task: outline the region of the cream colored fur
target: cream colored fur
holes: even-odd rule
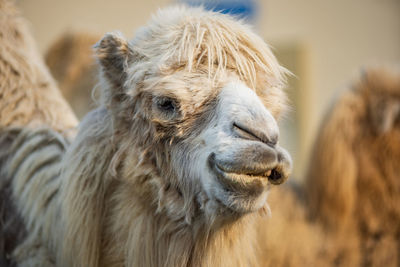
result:
[[[114,51],[117,55],[124,53],[130,49],[121,36],[117,37],[110,35],[104,38],[97,48],[98,58],[103,67],[105,85],[102,100],[103,108],[89,115],[81,125],[81,130],[66,159],[64,206],[66,226],[63,263],[73,259],[86,266],[194,266],[242,266],[255,265],[253,234],[253,224],[259,214],[250,214],[243,217],[217,216],[218,210],[207,202],[207,196],[197,193],[198,185],[189,183],[180,185],[173,177],[169,185],[165,180],[171,170],[167,168],[161,173],[151,160],[161,161],[163,147],[157,147],[157,140],[162,137],[155,135],[153,127],[143,120],[150,115],[141,102],[147,100],[139,98],[138,103],[119,102],[112,78],[108,77],[109,73],[107,62],[109,41],[121,50]],[[186,113],[194,112],[193,107],[202,110],[201,104],[208,97],[213,96],[221,85],[233,77],[250,77],[244,81],[250,86],[256,84],[255,90],[263,97],[265,105],[277,116],[284,106],[285,101],[281,90],[283,69],[278,65],[266,45],[247,28],[227,17],[196,9],[174,8],[159,13],[146,28],[142,29],[131,43],[134,64],[130,65],[128,58],[125,85],[128,94],[135,96],[151,91],[170,90],[179,97]],[[124,120],[128,106],[144,109],[134,114],[134,125],[125,125]],[[190,137],[186,129],[177,129],[176,139]],[[182,200],[177,191],[170,188],[181,187]],[[188,162],[183,161],[180,168],[184,171]],[[199,211],[198,203],[204,206]],[[197,96],[194,100],[189,92]],[[203,88],[211,88],[208,93]],[[125,135],[130,133],[135,139]],[[150,141],[145,136],[153,136]]]
[[[53,79],[46,68],[33,40],[25,21],[19,14],[12,1],[0,0],[0,7],[0,182],[1,198],[0,202],[1,228],[0,241],[2,249],[0,253],[0,265],[5,266],[12,265],[17,262],[22,266],[45,266],[54,263],[54,255],[49,254],[49,248],[54,247],[48,239],[55,231],[57,224],[59,205],[54,204],[53,195],[58,190],[60,180],[53,177],[59,177],[60,169],[59,162],[63,154],[66,142],[59,132],[68,137],[74,136],[78,121],[68,105],[59,92]],[[11,253],[10,249],[14,249],[15,245],[19,247]],[[25,237],[26,232],[30,233],[30,237]],[[12,231],[11,236],[4,231]]]
[[[54,250],[59,242],[60,235],[54,234],[60,231],[59,225],[60,211],[60,205],[58,195],[60,188],[60,175],[61,163],[67,144],[65,138],[53,130],[46,128],[36,130],[26,129],[28,130],[12,129],[8,130],[2,129],[1,133],[0,144],[3,148],[0,152],[0,156],[1,176],[3,176],[1,187],[7,186],[7,179],[11,180],[12,196],[8,201],[13,200],[20,215],[22,216],[24,227],[17,231],[25,231],[28,233],[26,237],[9,256],[10,260],[21,266],[54,266],[55,260]],[[17,136],[12,142],[10,147],[6,150],[4,146],[7,146],[7,139],[13,136]],[[12,152],[12,156],[6,155]]]
[[[35,127],[45,124],[56,130],[63,131],[76,127],[78,122],[75,116],[66,102],[61,95],[37,50],[36,46],[25,22],[10,1],[0,0],[0,40],[1,44],[0,51],[0,86],[1,90],[0,103],[0,126],[14,126]]]
[[[129,43],[119,34],[108,34],[97,44],[96,53],[102,72],[102,87],[100,107],[87,115],[81,124],[79,133],[71,145],[51,129],[34,131],[26,130],[17,133],[9,151],[8,164],[1,166],[12,183],[15,201],[28,230],[28,238],[14,251],[13,258],[22,266],[238,266],[257,266],[255,224],[266,205],[258,211],[238,213],[220,204],[204,187],[197,171],[202,147],[208,145],[198,137],[217,121],[218,94],[231,82],[240,82],[245,90],[253,90],[260,99],[253,108],[269,111],[272,115],[268,120],[276,120],[287,105],[283,90],[285,70],[278,64],[267,45],[244,24],[224,15],[204,11],[199,8],[178,7],[161,11]],[[155,111],[153,100],[165,95],[179,99],[179,113],[176,118]],[[49,196],[51,187],[57,191],[45,205],[40,204]],[[29,166],[34,166],[34,176],[30,176]],[[51,127],[55,126],[44,119],[40,121]],[[39,163],[47,157],[53,158],[49,162]],[[209,176],[207,169],[203,167],[205,172],[200,175]],[[40,141],[47,138],[54,141]]]

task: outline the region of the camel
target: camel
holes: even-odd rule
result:
[[[365,72],[374,78],[364,79],[362,83],[355,84],[353,91],[347,92],[340,98],[321,128],[321,132],[309,171],[310,177],[301,189],[303,197],[296,196],[291,188],[274,190],[269,197],[269,201],[272,211],[272,217],[259,220],[257,229],[260,249],[260,261],[267,266],[306,266],[315,265],[322,266],[382,265],[396,264],[395,255],[397,238],[385,233],[385,237],[378,237],[382,234],[369,234],[369,238],[359,233],[362,226],[354,226],[357,218],[353,216],[346,219],[349,213],[345,207],[350,207],[351,201],[359,201],[354,197],[358,195],[357,190],[363,190],[364,186],[356,190],[354,186],[346,193],[346,197],[332,197],[333,192],[324,195],[326,188],[330,183],[328,178],[329,174],[317,175],[322,170],[333,172],[342,170],[342,166],[353,166],[352,162],[360,157],[350,153],[348,142],[352,143],[359,138],[356,134],[350,134],[351,138],[346,137],[353,127],[362,127],[362,125],[353,122],[345,123],[341,119],[353,120],[354,114],[358,109],[352,109],[355,105],[350,103],[364,101],[359,95],[360,88],[370,87],[369,83],[375,83],[374,87],[387,87],[396,90],[396,86],[384,85],[392,83],[393,78],[385,70],[373,69]],[[62,38],[50,50],[47,55],[47,61],[51,67],[62,70],[75,69],[77,65],[86,70],[96,67],[88,60],[84,60],[77,63],[57,60],[60,55],[55,48],[62,46],[75,51],[81,51],[76,53],[85,55],[87,48],[83,47],[84,41],[91,39],[79,34]],[[388,118],[393,115],[391,110],[387,115],[376,116],[382,109],[376,104],[369,104],[370,114],[375,114],[367,124],[368,132],[383,127],[377,124],[383,116],[389,125],[394,121]],[[71,80],[65,82],[60,75],[53,72],[54,76],[59,78],[60,86],[68,88],[81,88],[81,84],[87,84],[86,75],[77,76],[71,75]],[[334,181],[342,193],[346,185],[346,179]],[[314,218],[319,217],[317,221],[310,221],[306,214],[311,210]],[[367,161],[358,163],[357,168],[365,168],[360,165],[374,166]],[[352,227],[343,226],[347,220],[351,220]],[[320,179],[322,176],[326,180],[319,180],[314,187],[313,179]],[[310,194],[309,205],[304,203],[304,197],[308,198]],[[369,243],[362,249],[361,242]],[[379,133],[371,138],[380,137]],[[386,188],[397,188],[391,185]],[[60,63],[67,64],[64,68]],[[94,78],[90,83],[95,84]],[[340,124],[347,127],[336,126]],[[87,109],[89,105],[83,105]],[[374,218],[369,214],[368,218]],[[79,81],[83,78],[83,83]],[[351,98],[359,100],[349,100]]]
[[[398,252],[400,248],[399,229],[400,213],[399,209],[400,171],[397,161],[400,157],[399,139],[400,135],[400,72],[394,68],[384,67],[370,67],[365,70],[358,82],[354,83],[351,89],[344,92],[334,104],[323,121],[316,142],[305,181],[301,183],[292,181],[271,191],[268,201],[272,211],[272,216],[260,221],[258,228],[260,248],[260,260],[267,266],[399,266]]]
[[[26,128],[22,125],[18,128],[1,127],[0,132],[0,155],[1,179],[9,182],[10,197],[27,235],[7,255],[9,261],[19,266],[257,266],[256,251],[256,223],[268,209],[267,198],[270,187],[284,182],[290,174],[291,162],[289,154],[279,144],[279,132],[277,121],[287,105],[284,91],[286,70],[280,66],[267,45],[245,24],[226,15],[197,8],[174,7],[159,11],[146,26],[139,30],[135,38],[129,42],[118,32],[106,34],[95,46],[95,54],[101,70],[100,76],[102,84],[99,107],[85,116],[75,137],[69,139],[44,119],[41,127]]]
[[[1,26],[0,31],[1,52],[0,69],[0,86],[1,90],[0,101],[0,126],[10,127],[13,126],[37,127],[44,122],[54,129],[58,131],[69,129],[70,131],[77,126],[78,122],[66,101],[62,98],[53,78],[51,76],[37,50],[36,45],[23,18],[21,18],[17,10],[12,3],[4,0],[0,0],[0,22]]]
[[[261,219],[256,223],[257,235],[257,258],[261,266],[330,266],[334,259],[336,253],[333,244],[329,244],[329,240],[323,239],[323,231],[320,225],[310,222],[306,215],[307,210],[304,204],[304,199],[298,197],[294,191],[292,184],[287,186],[273,188],[268,197],[271,215]],[[91,74],[97,72],[93,57],[88,52],[89,47],[95,42],[96,35],[92,33],[78,33],[63,34],[49,49],[46,54],[46,62],[55,78],[59,82],[60,88],[64,95],[69,101],[76,112],[82,111],[87,112],[93,103],[90,99],[90,94],[87,88],[92,88],[97,84],[96,77]],[[83,92],[85,96],[81,97]]]
[[[326,232],[335,236],[338,255],[336,262],[343,266],[398,266],[400,262],[399,256],[400,246],[400,167],[398,163],[400,155],[400,72],[395,69],[378,67],[367,69],[359,81],[353,85],[353,89],[348,91],[341,96],[325,119],[316,142],[313,155],[306,180],[306,195],[308,200],[307,204],[311,217],[323,226]]]
[[[12,253],[27,237],[27,230],[16,200],[20,196],[15,196],[12,189],[11,180],[6,172],[8,152],[14,141],[19,128],[23,127],[28,131],[46,126],[61,134],[68,139],[72,138],[75,134],[78,121],[68,104],[62,97],[54,81],[40,56],[26,23],[12,2],[0,0],[0,121],[0,266],[15,266],[15,262],[12,258]]]
[[[50,70],[52,75],[57,82],[64,97],[69,102],[75,113],[80,119],[95,107],[91,94],[92,90],[97,84],[97,75],[98,71],[96,67],[96,63],[92,53],[92,47],[101,37],[100,35],[83,32],[69,32],[64,34],[51,45],[45,55],[45,61]]]

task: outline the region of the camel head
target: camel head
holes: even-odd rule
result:
[[[395,130],[400,131],[400,71],[394,67],[391,68],[387,67],[385,68],[368,68],[363,74],[362,79],[357,86],[357,89],[360,90],[365,100],[367,119],[372,127],[371,131],[377,135],[387,134]]]
[[[114,158],[115,174],[123,182],[136,188],[148,205],[154,205],[159,212],[165,210],[168,215],[175,218],[182,216],[189,219],[199,213],[212,216],[218,214],[244,214],[262,209],[265,205],[269,186],[280,184],[287,179],[291,169],[291,160],[289,155],[279,144],[278,118],[287,105],[283,90],[285,69],[280,67],[267,45],[247,26],[228,16],[195,8],[178,7],[160,11],[145,28],[140,29],[133,41],[128,41],[119,33],[109,33],[95,46],[97,58],[102,70],[102,78],[105,84],[102,94],[102,104],[110,116],[110,124],[114,132],[112,139],[117,149]]]

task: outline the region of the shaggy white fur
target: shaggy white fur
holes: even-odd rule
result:
[[[56,136],[51,130],[45,130],[43,135],[24,131],[15,135],[32,137],[21,146],[12,143],[7,161],[20,172],[5,172],[13,182],[12,186],[20,214],[28,230],[27,245],[22,245],[14,251],[15,260],[22,265],[93,266],[256,266],[255,225],[260,214],[267,208],[266,197],[270,184],[280,184],[288,177],[291,167],[290,155],[278,144],[279,133],[276,121],[287,105],[283,90],[285,69],[280,66],[266,44],[243,23],[228,16],[195,8],[176,7],[160,11],[129,43],[118,33],[107,34],[94,48],[101,70],[102,87],[100,107],[86,116],[80,126],[79,132],[65,153],[51,142],[42,144],[41,138],[46,135]],[[58,190],[44,206],[33,196],[48,193],[47,183],[55,184]],[[18,158],[20,152],[25,159],[38,159],[31,164],[35,170],[32,174]],[[38,148],[50,158],[44,166],[36,153]],[[31,142],[40,142],[34,150],[24,149]],[[41,253],[32,256],[32,247],[40,248]],[[29,202],[17,192],[32,196]]]

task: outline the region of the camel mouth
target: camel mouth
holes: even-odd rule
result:
[[[223,187],[225,191],[230,193],[235,194],[246,196],[258,196],[264,191],[268,184],[269,179],[268,177],[275,175],[275,171],[274,173],[273,170],[269,170],[260,172],[252,171],[234,172],[226,170],[222,165],[217,162],[216,157],[213,152],[209,157],[208,161],[209,167],[216,177],[219,184]]]
[[[274,185],[278,185],[283,183],[287,178],[287,174],[285,173],[280,165],[257,169],[247,169],[245,168],[232,170],[232,169],[224,167],[225,166],[217,161],[215,153],[212,153],[209,157],[209,165],[211,170],[216,174],[219,179],[224,185],[228,185],[228,188],[232,187],[236,190],[239,185],[243,188],[250,187],[254,184],[263,185],[268,182]]]
[[[234,172],[227,170],[225,170],[223,166],[222,166],[217,163],[215,163],[215,167],[219,172],[223,172],[226,176],[228,176],[233,179],[246,179],[251,180],[260,179],[267,180],[271,183],[276,185],[280,184],[284,182],[284,179],[282,179],[283,175],[277,168],[275,168],[259,171],[254,171],[256,172],[244,170],[243,172]]]
[[[271,170],[260,172],[229,172],[223,169],[223,165],[219,164],[214,153],[209,156],[208,161],[209,169],[214,175],[217,186],[213,186],[210,190],[211,195],[212,195],[217,203],[221,204],[224,209],[226,209],[234,214],[244,214],[257,211],[265,205],[270,183],[268,178],[275,173]]]

